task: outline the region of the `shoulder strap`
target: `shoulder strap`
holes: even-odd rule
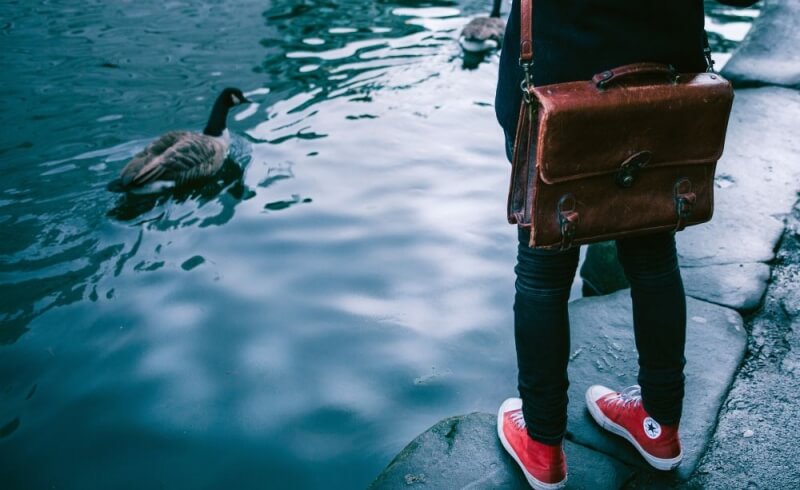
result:
[[[705,71],[713,73],[715,72],[714,65],[715,63],[712,57],[711,53],[711,49],[709,43],[707,31],[706,32],[704,28],[703,34],[704,42],[704,46],[703,50],[705,59],[706,60],[707,70]]]
[[[533,5],[532,6],[533,0],[521,0],[520,5],[520,20],[521,24],[520,29],[520,64],[531,64],[533,57],[533,39],[532,35]]]

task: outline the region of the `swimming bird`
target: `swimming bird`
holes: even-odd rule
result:
[[[501,47],[505,30],[505,21],[500,18],[500,12],[501,0],[494,0],[492,10],[489,17],[477,17],[471,20],[464,28],[461,34],[459,41],[463,49],[468,52],[477,53],[482,53],[497,48]]]
[[[183,131],[172,131],[164,134],[152,142],[125,165],[119,178],[109,183],[108,189],[115,192],[140,189],[144,187],[178,185],[213,175],[221,168],[229,150],[230,136],[226,126],[226,121],[229,109],[237,105],[250,102],[238,88],[225,88],[216,99],[207,123],[202,133]]]

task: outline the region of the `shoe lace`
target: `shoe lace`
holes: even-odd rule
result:
[[[526,425],[522,411],[523,410],[516,410],[510,413],[510,417],[513,423],[520,429],[525,429]]]
[[[620,405],[624,408],[635,406],[641,403],[641,387],[638,385],[634,385],[624,389],[620,394],[609,401],[615,404]]]

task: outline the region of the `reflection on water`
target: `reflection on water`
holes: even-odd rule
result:
[[[514,356],[510,330],[515,234],[503,215],[508,170],[492,107],[498,55],[467,71],[456,40],[469,15],[488,12],[489,1],[243,1],[218,4],[192,0],[117,2],[59,0],[48,2],[7,2],[0,5],[3,77],[0,113],[2,169],[0,208],[0,476],[3,488],[221,488],[363,488],[408,440],[443,416],[475,410],[490,410],[514,389]],[[131,156],[164,130],[202,128],[215,93],[225,85],[241,86],[255,103],[234,113],[228,122],[235,139],[222,173],[198,186],[152,195],[114,195],[104,189]],[[714,47],[729,50],[754,12],[735,18],[728,10],[711,11]]]
[[[244,169],[250,157],[244,156],[237,158],[234,152],[234,156],[227,158],[217,174],[210,178],[195,182],[188,186],[180,186],[150,193],[140,193],[132,192],[120,195],[113,208],[108,211],[107,216],[122,221],[130,221],[145,216],[139,223],[151,221],[160,229],[166,229],[177,224],[184,226],[197,226],[222,225],[232,218],[235,206],[240,201],[255,197],[255,191],[248,189],[244,183]],[[181,204],[190,201],[190,207],[202,207],[215,200],[223,207],[218,214],[201,219],[192,213],[193,218],[183,220],[179,223],[168,224],[160,220],[163,214],[159,210],[167,203]],[[156,215],[148,218],[147,213],[156,209]]]

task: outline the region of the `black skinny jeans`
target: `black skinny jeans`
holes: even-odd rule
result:
[[[575,248],[562,252],[528,248],[529,232],[520,228],[519,237],[515,304],[514,308],[515,336],[519,372],[518,387],[523,403],[523,413],[530,437],[547,444],[560,444],[566,429],[568,376],[567,369],[570,352],[570,340],[567,302],[579,259],[579,249]],[[680,421],[684,391],[684,353],[686,322],[686,304],[673,233],[669,232],[617,240],[618,256],[631,286],[634,330],[639,359],[638,380],[645,410],[658,422],[669,425]],[[593,380],[580,380],[588,385]]]

